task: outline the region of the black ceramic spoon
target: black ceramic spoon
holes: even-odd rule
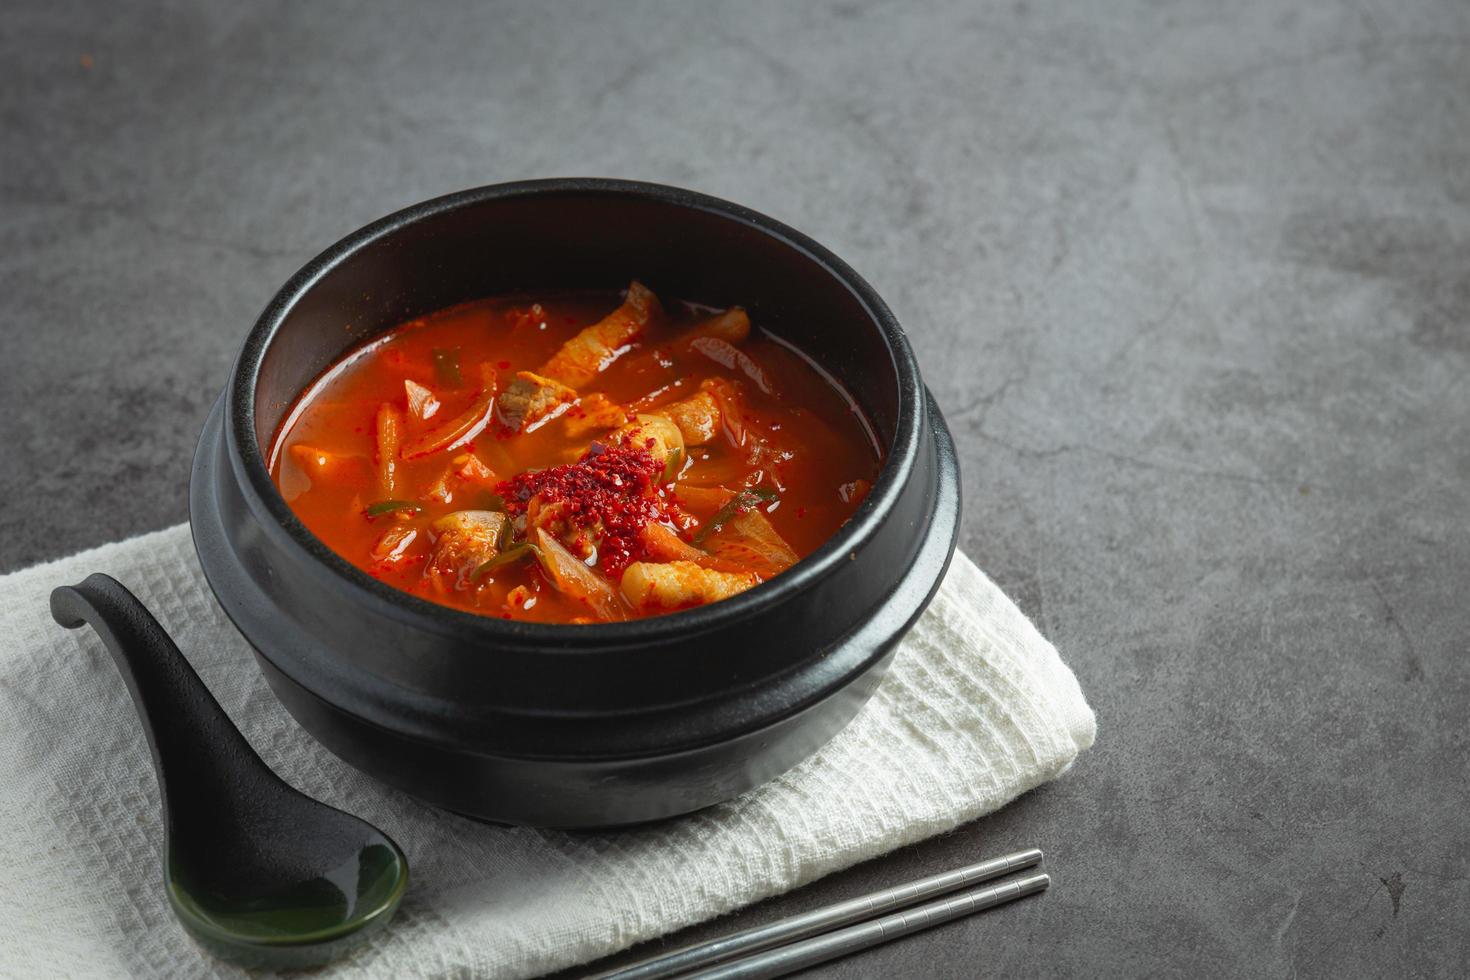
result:
[[[150,746],[159,784],[165,828],[165,879],[170,905],[191,934],[217,955],[254,967],[295,968],[326,963],[387,924],[402,897],[409,876],[406,859],[393,840],[366,822],[301,794],[275,775],[258,757],[148,610],[119,581],[96,573],[78,585],[54,589],[50,601],[53,618],[67,629],[90,623],[108,647],[133,698]]]

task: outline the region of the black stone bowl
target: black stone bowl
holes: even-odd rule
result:
[[[190,506],[194,543],[207,578],[226,612],[251,643],[272,690],[303,727],[350,764],[434,804],[488,820],[557,827],[613,826],[665,818],[718,803],[771,779],[812,754],[849,722],[876,687],[900,638],[932,598],[953,551],[959,508],[958,469],[948,432],[926,390],[900,326],[872,288],[838,258],[800,233],[735,204],[665,186],[600,179],[555,179],[489,186],[429,201],[375,222],[327,249],[283,286],[251,331],[201,437],[191,477]],[[345,351],[407,319],[474,298],[540,289],[621,287],[636,277],[664,296],[747,307],[753,321],[812,357],[856,398],[885,450],[885,466],[853,519],[816,552],[770,582],[708,607],[632,622],[580,626],[512,622],[444,608],[382,584],[334,554],[297,519],[270,480],[264,452],[297,394]]]

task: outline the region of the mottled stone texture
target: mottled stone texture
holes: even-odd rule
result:
[[[1043,845],[1058,883],[1049,895],[813,972],[813,976],[1451,975],[1470,967],[1470,753],[1466,735],[1470,677],[1470,7],[1458,2],[786,4],[381,5],[255,4],[162,7],[21,0],[0,17],[0,460],[0,567],[7,569],[182,519],[193,441],[243,334],[274,288],[312,253],[368,220],[429,195],[492,181],[556,173],[631,176],[686,185],[749,204],[814,234],[871,278],[905,323],[962,451],[967,500],[962,543],[1044,628],[1079,674],[1101,719],[1098,746],[1068,775],[987,820],[690,934],[706,936],[1019,845]]]

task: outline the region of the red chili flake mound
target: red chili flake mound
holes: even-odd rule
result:
[[[505,501],[507,511],[513,515],[524,514],[531,498],[539,496],[541,506],[563,504],[561,516],[576,529],[598,528],[602,536],[598,544],[598,564],[608,576],[617,580],[629,564],[645,556],[639,533],[651,521],[668,522],[674,519],[666,501],[655,491],[664,467],[646,449],[634,447],[608,447],[594,443],[579,461],[521,474],[499,484],[497,490]]]

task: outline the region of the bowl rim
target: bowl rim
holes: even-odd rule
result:
[[[406,626],[472,643],[506,642],[576,652],[685,638],[726,628],[766,606],[778,604],[802,592],[858,553],[874,536],[903,493],[920,453],[926,409],[917,361],[896,318],[871,285],[833,252],[782,222],[733,202],[671,185],[611,178],[561,177],[498,183],[455,192],[403,208],[358,229],[317,254],[286,281],[256,320],[232,366],[225,394],[225,440],[231,463],[250,509],[263,512],[265,533],[288,552],[324,567],[332,588]],[[301,522],[274,484],[256,436],[255,387],[263,360],[285,319],[322,279],[351,258],[404,228],[452,211],[500,200],[559,196],[630,197],[702,212],[741,224],[804,256],[851,293],[877,329],[889,353],[899,387],[895,431],[873,487],[852,517],[815,551],[784,572],[736,596],[693,609],[612,623],[570,624],[509,620],[433,603],[370,576],[331,549]]]

